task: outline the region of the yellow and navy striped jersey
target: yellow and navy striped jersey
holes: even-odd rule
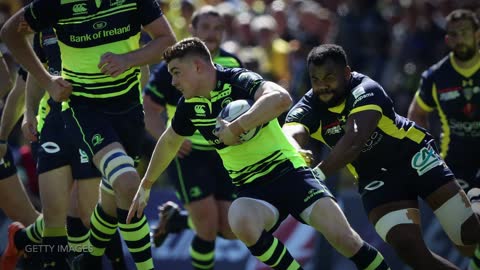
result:
[[[131,68],[115,78],[102,73],[98,65],[101,56],[107,52],[122,54],[130,52],[139,48],[141,26],[148,24],[163,15],[155,0],[36,0],[25,8],[25,18],[31,28],[37,31],[50,27],[54,28],[58,39],[62,60],[62,77],[72,83],[73,89],[71,100],[72,104],[85,102],[91,106],[96,105],[107,111],[116,111],[125,109],[140,103],[140,71],[138,67]]]
[[[299,124],[304,126],[312,138],[320,141],[332,149],[345,133],[344,127],[350,115],[361,111],[372,110],[380,112],[382,116],[377,127],[355,161],[347,167],[356,179],[375,176],[384,168],[390,168],[395,165],[398,160],[407,154],[406,151],[411,151],[411,147],[405,147],[410,144],[418,145],[426,136],[426,131],[416,126],[415,123],[397,114],[394,110],[393,102],[381,86],[367,76],[353,71],[352,76],[347,86],[347,96],[343,103],[335,107],[329,108],[314,95],[312,90],[308,91],[298,103],[294,105],[287,115],[284,125]]]
[[[152,100],[158,104],[163,106],[166,108],[168,120],[168,124],[170,124],[171,118],[174,115],[176,106],[182,94],[171,84],[172,78],[168,70],[167,62],[162,62],[152,73],[148,83],[145,87],[144,94],[150,96]],[[218,53],[213,56],[213,62],[227,68],[237,68],[242,67],[241,61],[234,55],[229,53],[222,49],[220,49]],[[215,150],[215,148],[208,143],[201,135],[198,131],[188,139],[191,140],[193,148],[201,150]]]
[[[217,87],[210,92],[209,97],[197,96],[186,100],[184,97],[180,98],[176,111],[171,123],[173,130],[183,136],[192,136],[197,129],[210,144],[216,148],[232,180],[233,184],[240,186],[248,183],[272,180],[289,170],[305,166],[305,162],[288,140],[282,131],[277,119],[272,120],[263,126],[257,135],[250,140],[239,145],[227,146],[220,142],[214,134],[216,119],[223,107],[234,100],[243,99],[254,99],[255,93],[265,80],[259,75],[246,69],[232,68],[226,68],[216,65],[217,71]]]
[[[57,40],[55,33],[51,27],[40,32],[35,33],[33,41],[33,47],[34,51],[39,59],[44,65],[48,71],[52,75],[60,75],[61,69],[61,62],[60,53]],[[47,115],[50,111],[55,111],[55,113],[60,113],[61,108],[61,104],[54,101],[49,96],[47,91],[42,99],[41,99],[37,116],[37,130],[41,131],[43,127],[45,119]]]
[[[450,54],[424,72],[422,75],[420,85],[415,97],[417,102],[424,110],[429,111],[437,110],[441,125],[440,149],[441,155],[448,164],[460,162],[465,165],[478,159],[470,157],[480,157],[480,62],[471,68],[467,69],[459,67],[455,62],[452,54]],[[478,167],[478,161],[475,161],[476,167]]]

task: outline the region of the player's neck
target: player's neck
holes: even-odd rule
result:
[[[477,51],[474,56],[470,59],[465,61],[463,61],[454,56],[453,59],[458,66],[463,69],[468,69],[477,65],[480,60],[480,51],[477,50]]]

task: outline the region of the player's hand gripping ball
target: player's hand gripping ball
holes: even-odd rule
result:
[[[254,102],[253,100],[239,99],[241,100],[236,100],[231,102],[225,106],[219,114],[218,118],[222,119],[228,122],[232,122],[250,109]],[[250,140],[257,135],[262,126],[257,127],[247,131],[241,134],[239,138],[240,142],[245,142]],[[216,130],[220,129],[220,124],[217,120],[216,126]]]

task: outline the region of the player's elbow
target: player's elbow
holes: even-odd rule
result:
[[[284,93],[283,91],[277,93],[277,104],[279,111],[281,111],[283,112],[288,110],[292,105],[293,101],[290,95],[285,91]]]

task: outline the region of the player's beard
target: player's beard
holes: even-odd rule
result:
[[[463,46],[458,46],[457,49],[453,50],[453,53],[455,57],[461,61],[467,61],[473,58],[475,55],[477,49],[475,45],[471,46],[466,45],[462,45],[467,49],[463,50],[459,50]]]
[[[345,93],[343,93],[339,94],[338,92],[334,91],[330,92],[329,93],[329,94],[333,94],[333,96],[330,100],[326,101],[322,101],[324,100],[320,99],[319,94],[316,94],[316,97],[318,101],[322,104],[323,104],[329,108],[334,107],[338,105],[343,101],[345,97]]]

